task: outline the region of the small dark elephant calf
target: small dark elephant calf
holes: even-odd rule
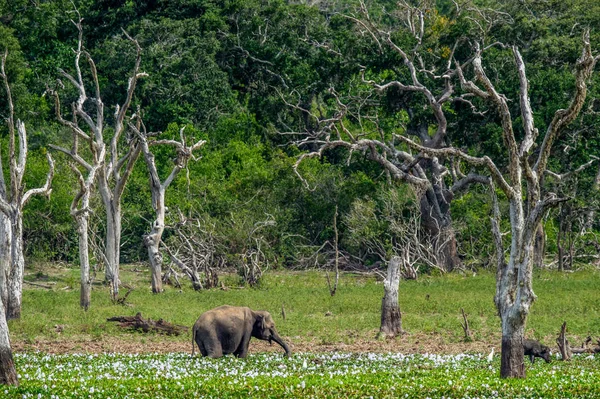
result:
[[[536,340],[528,339],[524,339],[523,341],[524,355],[528,355],[532,364],[534,363],[535,357],[539,357],[543,359],[548,363],[550,363],[550,348],[542,344]]]
[[[288,346],[278,334],[275,328],[275,324],[270,313],[266,311],[254,311],[247,307],[237,307],[225,305],[203,312],[192,328],[192,355],[196,354],[194,342],[199,348],[202,355],[217,359],[227,354],[233,354],[238,357],[243,358],[247,357],[249,344],[251,337],[269,341],[276,341],[285,351],[287,357],[292,353]]]

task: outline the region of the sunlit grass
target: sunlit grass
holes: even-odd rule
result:
[[[373,340],[379,326],[381,299],[384,290],[381,281],[373,276],[349,273],[343,274],[335,297],[329,294],[324,273],[315,271],[303,272],[268,272],[261,286],[256,289],[239,286],[237,275],[223,277],[227,290],[194,291],[188,284],[181,289],[167,287],[163,294],[153,295],[150,289],[148,272],[142,265],[123,267],[122,280],[134,289],[127,299],[128,306],[114,304],[109,300],[108,289],[100,284],[94,286],[91,309],[86,313],[79,308],[78,270],[70,269],[48,272],[49,279],[56,283],[52,290],[34,289],[27,285],[23,298],[23,320],[10,322],[11,338],[27,342],[42,339],[66,339],[80,337],[100,340],[104,337],[131,333],[121,331],[112,323],[107,323],[106,318],[119,315],[134,315],[139,311],[144,316],[190,327],[203,311],[224,304],[247,306],[271,311],[283,336],[326,343],[347,342],[357,337]],[[489,271],[477,274],[452,274],[441,276],[422,276],[416,281],[402,281],[400,288],[400,305],[403,315],[403,328],[410,333],[436,334],[449,343],[461,341],[463,337],[460,312],[461,307],[469,314],[469,320],[474,339],[484,342],[499,338],[500,324],[493,302],[495,286],[494,274]],[[566,274],[546,271],[535,271],[534,289],[538,297],[534,304],[528,321],[527,335],[553,341],[563,320],[567,321],[570,337],[600,336],[600,272],[584,271]],[[189,341],[188,335],[167,339]],[[282,320],[281,307],[285,306],[286,320]],[[41,272],[33,270],[26,273],[32,276]],[[60,332],[55,331],[57,325],[62,327]]]

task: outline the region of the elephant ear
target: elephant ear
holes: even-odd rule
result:
[[[257,322],[261,331],[264,331],[266,326],[265,325],[265,315],[261,313],[259,313],[257,317]]]

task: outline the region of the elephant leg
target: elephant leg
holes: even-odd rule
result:
[[[250,341],[251,336],[249,335],[246,337],[245,335],[242,339],[240,344],[234,353],[235,356],[241,358],[246,358],[248,354],[249,343]]]
[[[209,356],[208,355],[208,353],[202,341],[199,341],[198,344],[199,349],[203,357]]]
[[[204,350],[206,353],[205,357],[206,356],[210,357],[211,358],[219,358],[223,356],[223,352],[221,342],[216,339],[208,339],[210,340],[206,340],[202,341]]]
[[[222,349],[219,346],[218,350],[209,351],[207,352],[207,356],[211,358],[219,358],[223,357]]]

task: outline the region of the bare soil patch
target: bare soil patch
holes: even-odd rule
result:
[[[480,341],[447,343],[441,335],[415,334],[407,334],[402,337],[381,340],[362,338],[355,339],[350,342],[341,342],[327,343],[303,339],[299,337],[284,337],[294,353],[329,353],[333,352],[360,353],[385,353],[389,352],[404,353],[428,353],[447,354],[470,353],[489,353],[492,345]],[[14,353],[37,351],[53,354],[90,353],[162,353],[182,352],[191,353],[192,348],[191,337],[189,342],[166,340],[159,336],[150,336],[130,335],[132,336],[107,337],[100,339],[95,339],[86,337],[52,340],[36,340],[32,342],[18,341],[12,343]],[[283,352],[278,344],[270,345],[264,341],[253,339],[250,344],[250,353],[271,352]],[[497,345],[496,351],[500,350]]]

